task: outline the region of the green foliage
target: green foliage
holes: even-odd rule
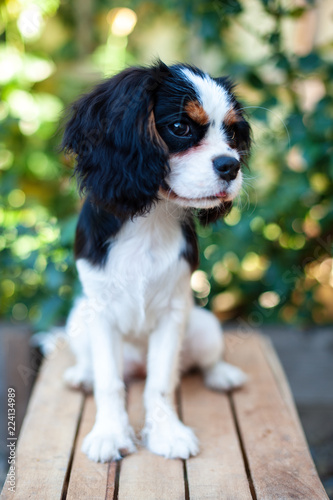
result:
[[[56,151],[62,134],[58,130],[61,110],[103,75],[113,73],[132,63],[150,63],[158,54],[172,62],[175,58],[197,64],[217,75],[230,74],[239,84],[238,91],[252,125],[254,144],[249,170],[245,171],[244,194],[226,219],[209,228],[198,228],[202,250],[200,270],[193,276],[193,288],[199,301],[212,307],[221,318],[230,318],[254,327],[272,321],[297,322],[304,325],[332,322],[333,281],[332,262],[333,95],[332,91],[333,69],[328,43],[301,55],[294,54],[287,35],[312,4],[297,8],[276,0],[254,0],[248,4],[245,0],[175,1],[167,0],[146,2],[133,0],[127,4],[139,14],[136,28],[130,36],[116,36],[110,29],[112,19],[109,2],[85,2],[83,11],[74,0],[60,4],[58,0],[34,1],[8,0],[0,9],[0,78],[1,90],[0,113],[0,243],[2,272],[0,314],[14,321],[32,321],[36,328],[43,328],[66,317],[73,298],[79,291],[72,255],[72,246],[79,204],[67,159]],[[166,40],[168,47],[158,45],[159,39]]]

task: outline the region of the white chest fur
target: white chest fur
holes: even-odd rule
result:
[[[181,228],[182,210],[169,203],[159,202],[147,216],[139,217],[125,223],[115,238],[110,243],[110,248],[105,266],[101,268],[92,265],[84,259],[77,260],[77,266],[84,293],[97,310],[108,314],[112,322],[116,324],[123,334],[134,335],[151,332],[160,316],[166,313],[179,293],[191,297],[189,282],[190,272],[189,264],[180,256],[186,244]]]

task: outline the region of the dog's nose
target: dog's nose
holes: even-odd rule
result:
[[[218,156],[213,161],[213,166],[220,178],[228,182],[229,182],[235,179],[239,170],[240,166],[240,162],[236,159],[232,157],[226,156]]]

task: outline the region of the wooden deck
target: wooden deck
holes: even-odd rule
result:
[[[81,451],[82,441],[93,425],[95,413],[94,399],[65,388],[62,381],[62,373],[73,361],[67,349],[61,350],[44,362],[32,395],[17,447],[16,493],[8,492],[5,484],[1,498],[6,499],[70,500],[95,499],[147,500],[208,499],[242,500],[253,499],[263,500],[288,499],[313,500],[328,498],[319,479],[310,456],[289,388],[279,362],[270,343],[258,334],[239,338],[229,334],[227,338],[227,360],[241,367],[251,377],[246,387],[230,395],[209,391],[203,385],[200,375],[188,375],[182,381],[178,396],[180,414],[183,421],[194,429],[200,441],[200,452],[197,457],[186,460],[167,460],[139,447],[139,451],[117,463],[97,464],[90,461]],[[128,409],[132,425],[138,435],[143,423],[142,401],[143,381],[133,381],[128,388]]]

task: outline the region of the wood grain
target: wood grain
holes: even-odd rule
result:
[[[73,363],[73,359],[66,347],[56,351],[43,364],[31,397],[27,412],[22,427],[17,449],[15,500],[42,499],[60,499],[61,497],[72,452],[73,445],[83,402],[83,394],[71,391],[65,387],[62,378],[65,369]],[[13,494],[7,491],[5,485],[2,495],[3,499],[13,499]]]
[[[138,451],[134,454],[124,458],[121,464],[118,499],[123,500],[173,500],[184,499],[185,495],[184,487],[183,464],[181,460],[169,460],[153,454],[140,446]],[[137,434],[139,433],[142,428],[144,420],[142,397],[144,382],[140,381],[135,381],[130,384],[128,395],[128,408],[130,420],[133,427]]]
[[[303,431],[290,408],[290,403],[281,393],[281,383],[279,387],[267,357],[267,352],[264,344],[258,335],[243,336],[237,348],[228,350],[228,341],[226,357],[228,361],[241,367],[250,377],[250,381],[242,390],[235,392],[232,396],[240,432],[247,458],[257,498],[261,500],[283,500],[292,499],[327,500],[327,496],[317,474],[304,439]]]
[[[81,450],[83,439],[91,430],[95,421],[96,408],[93,396],[89,395],[86,399],[81,421],[76,443],[69,483],[67,495],[68,500],[86,499],[93,500],[105,499],[107,488],[108,472],[109,464],[96,463],[90,460]],[[108,488],[113,490],[114,483]],[[113,499],[113,491],[112,492]]]
[[[248,500],[252,498],[242,456],[228,397],[224,394],[208,390],[204,386],[202,376],[198,374],[185,377],[182,382],[181,389],[181,404],[184,423],[192,427],[200,441],[200,455],[187,460],[187,471],[190,496],[191,500],[204,500],[208,499],[215,500]]]

